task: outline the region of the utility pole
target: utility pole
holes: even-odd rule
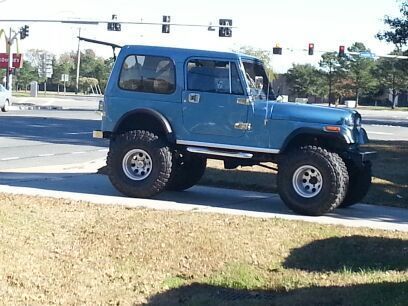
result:
[[[10,73],[12,69],[13,65],[13,60],[12,45],[18,34],[18,32],[14,32],[13,30],[10,28],[8,37],[6,37],[6,51],[8,55],[8,66],[6,72],[6,87],[8,90],[12,90],[12,74]],[[12,37],[13,31],[14,33],[14,37],[13,35]]]
[[[80,59],[81,55],[80,50],[80,41],[82,41],[78,38],[78,43],[77,58],[77,62],[76,79],[76,89],[75,93],[78,94],[79,92],[79,83],[80,65]],[[81,35],[81,28],[79,28],[79,33],[78,37],[80,37]]]
[[[328,95],[329,103],[329,108],[331,105],[332,87],[332,60],[330,60],[329,65],[329,91]]]

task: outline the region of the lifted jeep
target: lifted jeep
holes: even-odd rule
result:
[[[111,182],[123,194],[133,197],[150,197],[165,190],[184,190],[193,186],[199,181],[205,170],[207,158],[223,160],[226,168],[256,165],[266,162],[275,162],[278,166],[278,191],[283,201],[295,212],[310,215],[321,215],[339,207],[351,206],[364,198],[371,184],[371,152],[360,152],[359,145],[368,142],[367,134],[361,126],[361,116],[355,111],[276,101],[271,93],[269,82],[261,61],[251,56],[239,54],[198,50],[143,46],[126,46],[121,49],[107,85],[103,103],[102,129],[94,132],[94,137],[110,138],[110,147],[107,159],[107,172]]]

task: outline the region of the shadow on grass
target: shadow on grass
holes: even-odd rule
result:
[[[285,284],[277,285],[271,289],[257,289],[251,290],[212,285],[204,283],[195,283],[181,286],[153,296],[149,300],[147,305],[234,305],[238,306],[273,305],[407,305],[408,297],[408,280],[402,276],[400,282],[380,282],[374,283],[307,287],[285,290]],[[302,247],[292,250],[284,264],[285,269],[301,269],[310,272],[325,272],[329,271],[352,274],[354,272],[367,273],[367,279],[376,280],[368,274],[372,272],[399,271],[408,270],[408,240],[376,237],[350,236],[352,237],[338,237],[315,241]]]
[[[346,286],[313,287],[296,289],[287,291],[271,290],[249,290],[235,289],[196,283],[169,290],[151,297],[146,305],[168,306],[177,305],[201,306],[202,305],[248,306],[275,305],[386,305],[405,305],[408,298],[408,282],[393,283],[391,282],[382,282],[384,283],[365,284]]]
[[[377,237],[351,236],[349,237],[336,237],[314,241],[306,245],[291,251],[284,264],[284,268],[299,269],[311,272],[324,272],[331,271],[335,272],[348,271],[352,272],[369,271],[391,271],[389,270],[401,271],[408,270],[408,241],[401,239],[393,239]]]
[[[277,175],[272,172],[261,172],[245,170],[245,168],[241,169],[228,170],[222,169],[218,169],[207,167],[207,168],[203,177],[200,181],[199,184],[216,187],[223,187],[235,189],[250,190],[261,192],[270,192],[277,193]]]

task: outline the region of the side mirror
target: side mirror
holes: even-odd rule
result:
[[[255,88],[261,90],[263,89],[263,83],[264,81],[262,76],[255,76]]]

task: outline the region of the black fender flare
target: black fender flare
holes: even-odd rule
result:
[[[142,114],[150,115],[157,119],[161,124],[163,129],[164,130],[166,135],[169,140],[173,140],[174,136],[173,129],[170,123],[166,117],[162,114],[156,110],[148,108],[139,108],[128,112],[122,115],[122,116],[117,122],[113,130],[113,133],[116,134],[119,128],[125,120],[132,116]]]
[[[304,128],[299,128],[291,132],[286,138],[282,146],[281,151],[282,152],[286,151],[292,141],[293,140],[297,137],[301,135],[313,136],[318,137],[329,139],[332,139],[336,141],[340,141],[341,143],[344,147],[348,147],[349,144],[347,139],[342,133],[326,132],[326,131],[314,128],[302,127]]]

